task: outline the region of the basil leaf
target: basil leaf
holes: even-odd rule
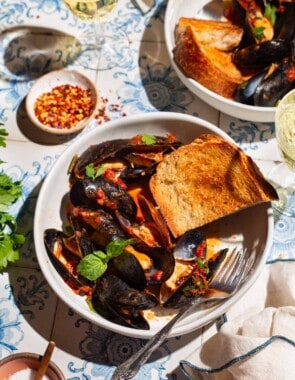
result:
[[[96,251],[92,253],[87,255],[83,258],[82,258],[77,267],[77,269],[78,273],[89,280],[93,281],[103,275],[107,268],[107,264],[106,255],[101,251]]]
[[[109,259],[119,256],[123,251],[126,246],[137,242],[137,239],[120,240],[118,239],[109,243],[106,248],[106,252],[107,256]]]

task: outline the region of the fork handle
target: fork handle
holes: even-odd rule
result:
[[[157,333],[138,351],[134,354],[127,360],[115,369],[111,380],[127,380],[133,378],[140,369],[143,364],[145,364],[148,359],[151,355],[163,342],[166,338],[168,334],[179,319],[181,319],[192,307],[204,302],[204,298],[197,298],[191,301],[189,305],[184,307]]]

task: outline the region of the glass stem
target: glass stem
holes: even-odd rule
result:
[[[98,49],[101,49],[105,42],[104,32],[105,28],[105,23],[103,22],[98,22],[94,24],[95,42]]]

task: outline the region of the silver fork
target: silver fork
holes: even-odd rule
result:
[[[196,306],[209,301],[211,302],[224,300],[233,295],[238,289],[242,281],[244,280],[252,266],[255,259],[254,254],[248,255],[246,250],[240,251],[235,250],[227,254],[222,263],[221,263],[213,274],[209,284],[209,288],[206,293],[201,296],[203,297],[194,298],[185,306],[157,333],[138,351],[127,360],[116,368],[111,379],[112,380],[128,380],[135,376],[143,364],[147,361],[150,356],[161,344],[164,341],[174,325],[179,320],[192,310]]]

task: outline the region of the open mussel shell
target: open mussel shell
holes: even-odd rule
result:
[[[175,266],[175,260],[173,256],[170,252],[165,249],[161,247],[156,247],[140,246],[139,249],[141,252],[145,254],[152,259],[153,266],[147,275],[148,275],[148,284],[159,284],[165,281],[170,277],[174,270]]]
[[[49,257],[52,263],[60,275],[64,280],[67,283],[72,287],[76,289],[81,289],[85,286],[91,286],[91,282],[76,273],[76,267],[80,260],[80,258],[67,249],[64,243],[64,239],[67,239],[67,236],[61,231],[51,228],[44,230],[44,243]]]
[[[269,68],[250,78],[241,85],[238,88],[235,94],[235,99],[243,103],[257,106],[270,107],[276,106],[278,101],[288,92],[295,88],[295,77],[293,73],[294,69],[294,61],[292,57],[286,58],[278,65],[273,65]]]
[[[163,307],[175,309],[186,306],[192,299],[192,298],[199,297],[200,284],[198,274],[193,269],[192,271],[176,290],[163,302]],[[208,261],[208,270],[207,281],[210,281],[210,279],[218,269],[222,263],[229,249],[222,249]]]
[[[206,258],[206,240],[204,234],[198,229],[193,229],[184,233],[178,240],[174,249],[173,254],[174,258],[177,259],[187,261],[195,260],[199,257]]]
[[[74,162],[69,169],[73,176],[77,178],[84,178],[85,174],[85,170],[88,164],[92,163],[95,165],[97,165],[108,159],[115,157],[116,153],[124,146],[126,145],[129,140],[125,139],[114,139],[116,140],[111,140],[103,142],[102,143],[89,146],[80,156],[81,157],[76,157]]]
[[[154,307],[158,304],[158,300],[154,296],[143,291],[140,291],[132,288],[119,278],[113,275],[104,275],[98,279],[92,293],[92,304],[94,309],[103,316],[122,325],[129,326],[140,329],[149,329],[149,326],[140,311],[150,309]]]
[[[112,260],[110,265],[121,279],[131,286],[142,291],[148,284],[161,284],[169,278],[173,272],[175,265],[175,261],[173,255],[168,251],[160,247],[151,247],[138,245],[136,248],[130,247],[125,248],[130,251],[126,251]]]
[[[175,149],[181,145],[181,143],[170,136],[165,137],[159,136],[154,136],[156,141],[152,144],[147,144],[142,141],[141,136],[130,139],[119,139],[103,142],[99,144],[92,145],[78,157],[70,168],[70,172],[72,173],[72,177],[79,178],[84,178],[87,165],[91,163],[96,166],[102,164],[107,161],[115,158],[122,159],[129,161],[132,167],[143,166],[145,167],[152,166],[157,162],[162,159],[162,155],[158,156],[158,152],[163,153],[169,150]],[[145,154],[152,154],[149,158]]]

